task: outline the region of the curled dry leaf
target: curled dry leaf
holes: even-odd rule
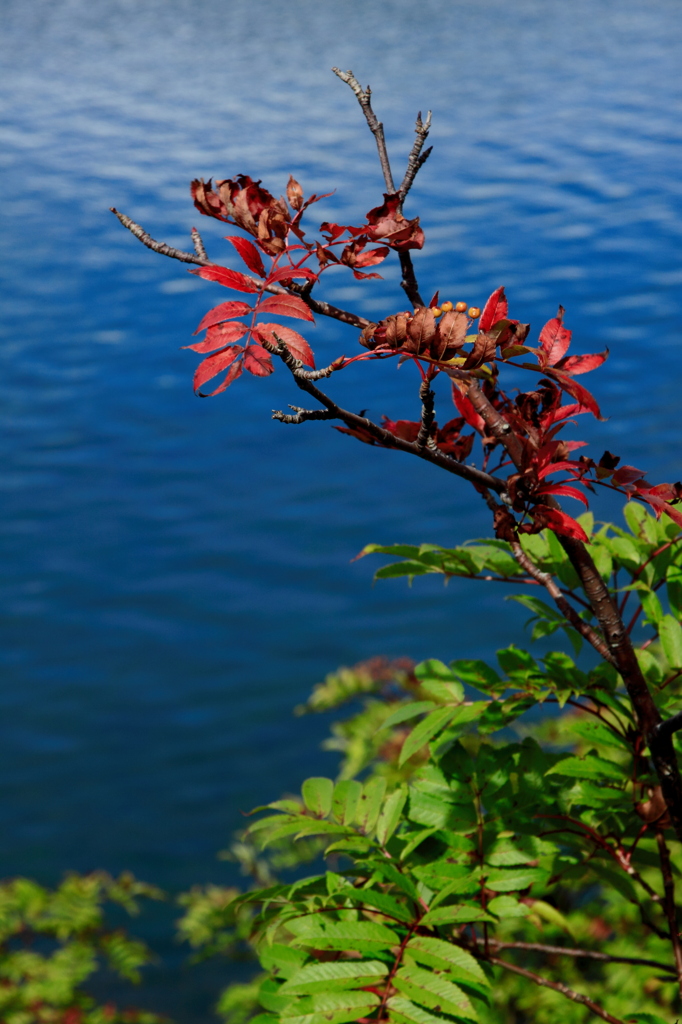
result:
[[[400,197],[398,193],[391,194],[385,193],[382,205],[369,211],[366,216],[369,227],[365,229],[368,238],[372,241],[384,240],[389,246],[399,252],[415,249],[421,249],[424,244],[424,233],[419,224],[419,217],[408,221],[399,210],[400,204]]]

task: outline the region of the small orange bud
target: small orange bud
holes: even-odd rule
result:
[[[459,301],[455,306],[455,310],[458,312],[465,312],[467,308],[467,303],[462,301]]]
[[[452,310],[453,308],[453,304],[451,301],[447,301],[441,304],[441,308],[442,312],[448,312]]]
[[[477,307],[470,307],[468,311],[468,316],[473,319],[477,319],[481,314],[481,309]]]
[[[431,310],[435,318],[437,318],[441,316],[444,310],[438,307],[431,307]]]

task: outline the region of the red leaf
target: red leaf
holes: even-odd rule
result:
[[[249,329],[246,325],[240,322],[225,322],[209,327],[204,340],[195,344],[182,347],[191,349],[199,353],[205,353],[213,351],[230,343],[238,341]]]
[[[259,304],[259,312],[268,312],[278,315],[282,315],[314,322],[314,318],[308,306],[298,296],[288,295],[279,295],[266,298]]]
[[[644,491],[638,490],[638,495],[652,507],[656,514],[657,518],[660,518],[661,512],[665,512],[671,519],[680,526],[682,526],[682,512],[671,505],[655,493],[655,487],[648,491]]]
[[[201,362],[195,371],[193,385],[195,392],[207,381],[232,364],[239,354],[243,351],[243,347],[238,345],[233,345],[226,349],[213,355],[209,356]]]
[[[411,442],[416,441],[421,425],[420,423],[406,420],[393,421],[384,416],[382,419],[382,426],[393,435],[403,440]]]
[[[364,273],[353,269],[353,275],[355,279],[361,280],[376,279],[383,280],[382,275],[375,273]]]
[[[276,341],[273,335],[276,334],[294,356],[310,367],[315,368],[314,356],[306,339],[292,329],[276,323],[258,323],[254,329],[254,334],[274,345]]]
[[[556,364],[556,368],[572,375],[582,374],[590,371],[598,367],[604,363],[609,354],[608,348],[601,353],[590,354],[573,356],[562,359]]]
[[[550,412],[547,416],[542,417],[542,424],[543,428],[547,429],[552,425],[572,416],[586,413],[592,411],[578,403],[560,407]]]
[[[226,236],[226,240],[230,241],[237,251],[249,269],[264,279],[266,274],[262,259],[256,247],[249,241],[240,236]]]
[[[434,308],[438,307],[439,291],[436,291],[429,304],[429,308]]]
[[[618,486],[622,486],[633,483],[638,480],[642,480],[645,474],[641,471],[634,467],[629,465],[623,465],[613,473],[612,479],[612,483]]]
[[[586,507],[590,506],[584,494],[573,487],[559,484],[555,485],[550,484],[542,487],[535,494],[540,495],[569,496],[581,501]]]
[[[589,539],[581,526],[572,517],[561,511],[543,506],[536,511],[538,511],[545,525],[556,533],[589,543]]]
[[[203,330],[216,324],[234,317],[248,314],[252,311],[252,307],[248,303],[237,301],[230,301],[220,304],[209,311],[205,315],[194,333],[195,335],[199,333]]]
[[[198,276],[205,280],[214,281],[226,287],[239,291],[253,293],[260,290],[256,282],[243,274],[217,265],[210,265],[197,270],[190,270],[189,272]]]
[[[207,395],[201,395],[201,397],[212,397],[221,393],[229,387],[237,378],[241,376],[243,369],[243,360],[238,360],[231,365],[225,377],[219,386],[212,392]]]
[[[537,471],[537,475],[538,479],[542,479],[555,472],[567,470],[568,471],[575,471],[581,464],[575,461],[559,461],[561,462],[549,463]],[[584,446],[587,442],[574,442],[574,446]]]
[[[476,412],[469,398],[460,391],[453,381],[452,386],[453,401],[460,414],[470,426],[480,433],[485,433],[485,422],[481,416]]]
[[[390,249],[384,246],[356,254],[355,267],[367,267],[376,265],[382,262],[388,256]]]
[[[268,284],[276,282],[285,279],[305,278],[304,279],[316,281],[319,276],[307,267],[280,267],[269,274],[267,280]]]
[[[590,392],[583,386],[574,381],[570,376],[554,368],[546,367],[544,372],[558,383],[561,388],[578,401],[579,405],[590,411],[597,419],[603,421],[598,404]]]
[[[572,333],[562,325],[564,311],[563,307],[559,306],[557,317],[550,320],[544,325],[540,334],[539,341],[544,353],[544,360],[541,358],[541,364],[548,366],[553,366],[564,356],[570,344]]]
[[[266,376],[271,374],[274,369],[271,358],[267,351],[259,345],[252,344],[245,350],[244,361],[245,368],[254,375],[259,376]]]
[[[479,332],[488,332],[498,321],[506,318],[508,311],[508,303],[505,294],[504,287],[500,287],[493,293],[487,301],[479,320]]]

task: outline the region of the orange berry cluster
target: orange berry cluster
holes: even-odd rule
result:
[[[465,312],[467,309],[467,302],[460,301],[454,304],[450,301],[442,302],[439,306],[432,307],[432,312],[434,317],[438,318],[444,313],[454,310],[458,312]],[[468,310],[468,316],[472,319],[477,319],[481,314],[480,308],[471,306]]]

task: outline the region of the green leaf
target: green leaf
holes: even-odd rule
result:
[[[672,612],[678,617],[682,617],[682,566],[676,565],[670,565],[666,574],[666,586],[668,598]]]
[[[429,659],[417,665],[414,671],[417,678],[423,685],[437,683],[446,684],[446,689],[437,691],[450,695],[449,700],[459,704],[464,698],[464,690],[461,683],[453,671],[439,659]]]
[[[349,900],[355,903],[374,908],[397,920],[408,924],[412,923],[414,916],[409,907],[383,892],[379,892],[371,888],[362,888],[356,889],[349,887],[341,890],[334,895],[341,900]]]
[[[606,779],[624,783],[628,777],[626,768],[593,754],[589,754],[582,758],[572,756],[566,757],[546,771],[545,775],[557,774],[566,777],[593,780],[601,780]]]
[[[480,965],[472,955],[458,946],[440,939],[423,936],[413,936],[407,944],[406,949],[414,959],[429,966],[433,966],[450,971],[454,975],[461,975],[464,981],[468,979],[462,975],[469,975],[487,986],[490,984]]]
[[[682,668],[682,627],[678,621],[670,615],[664,615],[659,624],[659,634],[662,648],[671,668],[677,669]]]
[[[293,945],[303,945],[321,949],[349,950],[377,952],[400,944],[400,938],[396,933],[384,925],[373,922],[320,922],[317,916],[295,919],[286,923],[289,930],[294,932]]]
[[[400,857],[401,862],[406,861],[411,853],[426,839],[430,837],[437,829],[435,825],[421,830],[408,836],[403,836],[407,841],[401,852]]]
[[[447,1020],[447,1018],[439,1017],[432,1014],[402,996],[392,996],[387,1002],[387,1006],[389,1010],[389,1019],[398,1023],[396,1024],[443,1024],[443,1020]]]
[[[481,921],[491,921],[495,920],[478,905],[469,903],[456,906],[440,907],[425,914],[420,923],[426,925],[461,924]]]
[[[308,996],[289,1004],[287,1008],[281,1012],[282,1020],[290,1024],[342,1024],[365,1016],[380,1003],[380,999],[375,993],[363,991],[345,991],[324,993]]]
[[[397,828],[407,799],[407,789],[404,785],[387,797],[378,819],[376,829],[377,840],[382,846],[386,844]]]
[[[428,971],[416,966],[404,964],[396,974],[393,980],[395,987],[415,1002],[437,1012],[444,1012],[459,1019],[476,1021],[478,1018],[467,996],[457,985],[433,971]]]
[[[306,808],[319,817],[326,817],[331,810],[334,787],[333,780],[326,778],[313,777],[304,781],[302,788],[302,795]]]
[[[488,910],[497,917],[503,920],[522,918],[528,916],[529,912],[529,907],[513,897],[507,895],[503,895],[491,899],[488,904]]]
[[[378,553],[408,558],[413,558],[418,556],[420,552],[420,547],[413,545],[396,544],[394,545],[368,544],[362,550],[356,558],[364,557],[369,554]]]
[[[434,709],[436,706],[433,701],[425,700],[401,705],[394,713],[390,715],[382,725],[380,731],[391,728],[398,724],[411,719]]]
[[[456,676],[463,682],[486,692],[492,689],[498,689],[501,684],[501,679],[497,672],[485,662],[481,660],[461,659],[451,662],[451,667]]]
[[[388,974],[388,967],[380,961],[375,960],[363,961],[351,960],[349,961],[338,961],[318,962],[307,964],[282,985],[281,990],[283,994],[294,995],[328,991],[332,988],[356,988],[373,983],[375,979],[382,978]]]
[[[545,882],[548,877],[548,872],[539,868],[527,868],[522,870],[504,869],[497,869],[490,872],[486,881],[486,887],[496,892],[507,892],[523,890],[537,882]]]
[[[435,572],[436,570],[420,561],[413,561],[409,560],[403,562],[390,564],[381,568],[375,572],[374,579],[382,579],[395,578],[405,576],[411,577]]]
[[[560,911],[550,904],[542,900],[535,900],[532,904],[532,912],[547,922],[560,928],[569,935],[573,935],[569,922]]]
[[[362,793],[358,802],[358,809],[356,815],[356,826],[367,835],[373,831],[380,813],[386,790],[386,779],[379,777],[375,777],[364,784]]]
[[[399,766],[403,765],[411,756],[417,752],[448,724],[457,711],[451,707],[445,707],[434,710],[421,722],[414,728],[403,744],[399,759]]]
[[[335,817],[344,825],[351,825],[355,818],[363,788],[361,783],[354,780],[341,780],[334,788],[332,802],[332,810]]]

